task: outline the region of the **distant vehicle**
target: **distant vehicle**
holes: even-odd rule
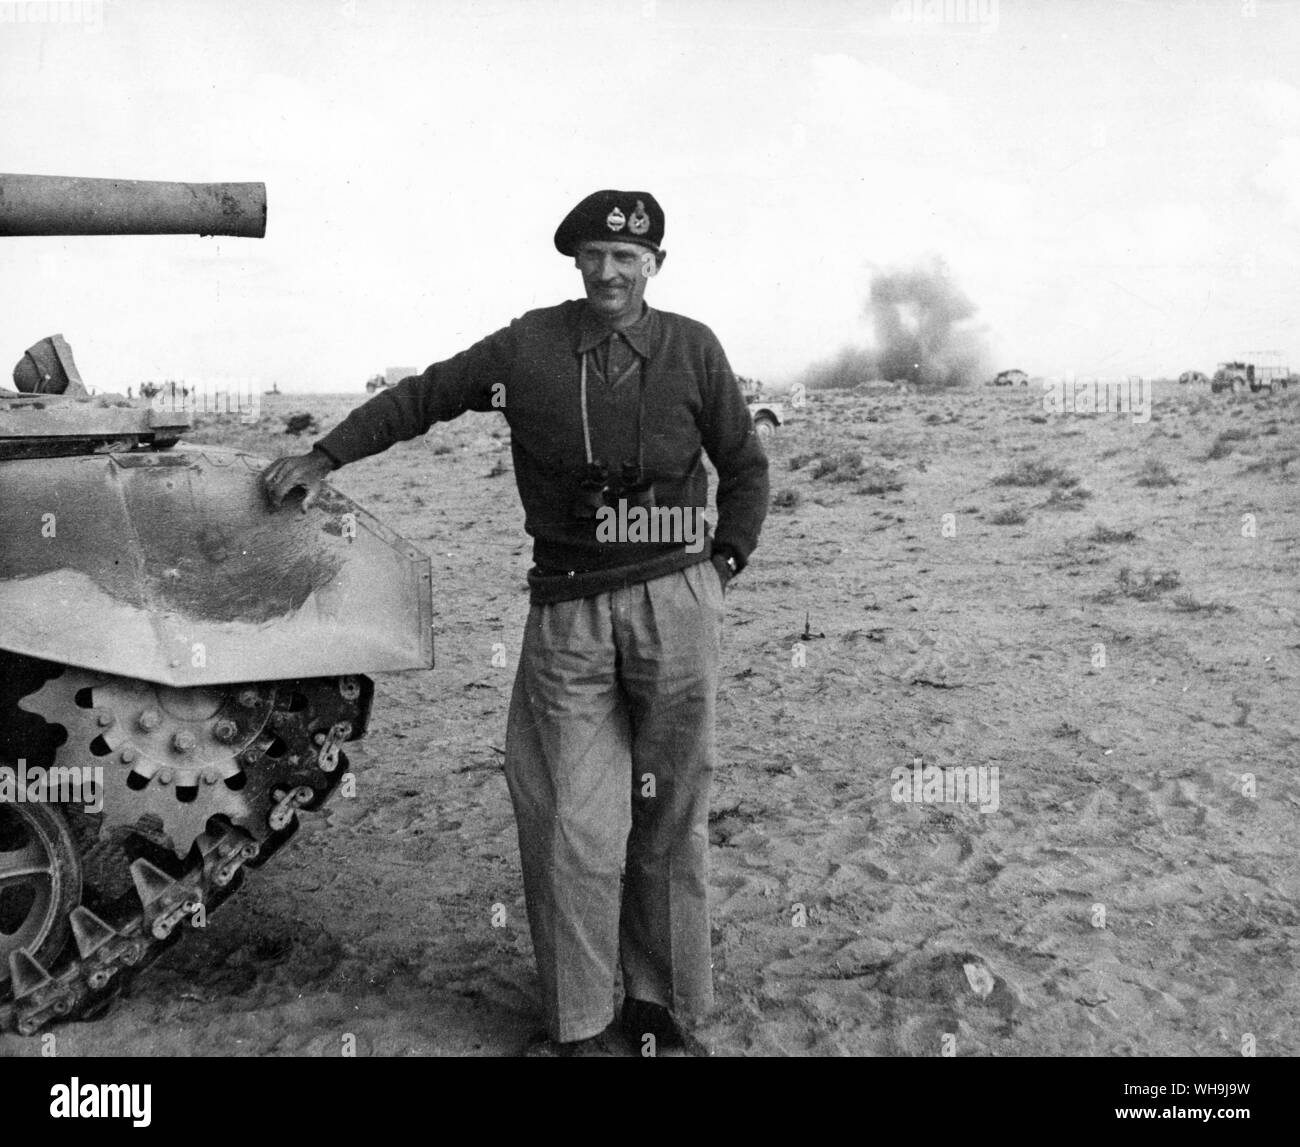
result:
[[[367,392],[373,393],[386,388],[394,386],[403,379],[420,372],[414,367],[386,367],[383,373],[377,374],[368,379],[365,385]]]
[[[1211,390],[1216,393],[1226,389],[1231,391],[1244,390],[1246,386],[1254,384],[1254,366],[1245,362],[1233,361],[1218,364],[1211,381]]]
[[[1029,385],[1029,376],[1023,370],[1015,369],[1001,371],[992,382],[992,386],[1002,386]]]
[[[782,403],[764,400],[762,396],[764,388],[761,381],[743,376],[737,376],[743,396],[752,418],[755,428],[761,439],[766,440],[775,435],[777,428],[786,421]]]
[[[1225,390],[1240,392],[1248,389],[1255,393],[1265,389],[1272,393],[1278,385],[1285,389],[1289,384],[1291,375],[1289,368],[1278,363],[1262,363],[1243,361],[1232,361],[1219,363],[1211,382],[1211,390],[1216,393]]]
[[[1177,381],[1181,384],[1204,385],[1210,383],[1210,378],[1201,371],[1193,370],[1183,372],[1179,377]]]
[[[783,404],[747,396],[746,401],[756,431],[761,440],[768,440],[774,436],[778,427],[786,421]]]

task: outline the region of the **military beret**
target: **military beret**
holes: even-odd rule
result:
[[[651,194],[638,191],[601,190],[588,196],[569,212],[556,231],[554,240],[557,250],[568,257],[576,255],[578,246],[585,241],[599,240],[635,243],[657,251],[663,236],[665,224],[664,212]]]

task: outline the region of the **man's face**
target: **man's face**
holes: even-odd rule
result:
[[[614,241],[586,241],[579,248],[574,262],[582,274],[589,305],[602,319],[611,324],[635,322],[641,315],[643,298],[648,278],[656,272],[662,256],[638,244]]]

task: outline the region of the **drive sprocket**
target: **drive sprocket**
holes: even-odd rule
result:
[[[233,824],[245,823],[251,816],[240,755],[257,748],[275,704],[275,688],[268,686],[213,687],[182,689],[70,668],[18,703],[21,707],[67,729],[67,739],[56,753],[55,767],[75,769],[84,786],[93,780],[102,782],[103,830],[136,824],[143,816],[156,815],[178,856],[186,855],[213,815],[223,815]]]

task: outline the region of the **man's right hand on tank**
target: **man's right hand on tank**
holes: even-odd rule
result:
[[[272,506],[278,508],[284,499],[294,488],[302,487],[305,491],[301,508],[303,513],[316,501],[323,479],[333,468],[330,458],[318,451],[311,451],[306,454],[287,456],[270,464],[261,475],[262,486]]]

